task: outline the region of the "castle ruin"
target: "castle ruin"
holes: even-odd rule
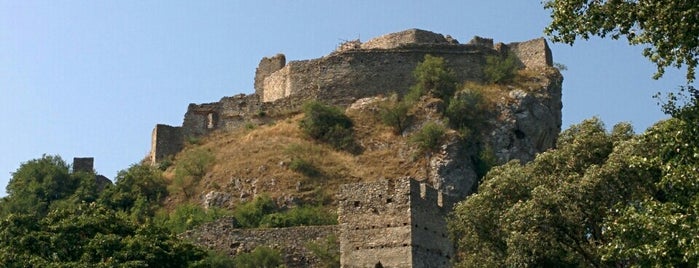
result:
[[[514,53],[522,68],[533,70],[551,69],[552,65],[551,51],[543,38],[510,44],[494,43],[492,39],[476,37],[467,44],[461,44],[452,37],[417,29],[412,29],[379,37],[363,42],[356,40],[345,42],[329,55],[316,59],[287,62],[286,55],[280,54],[261,60],[255,74],[253,94],[224,97],[219,102],[189,105],[182,126],[157,125],[153,131],[150,161],[155,163],[180,151],[188,138],[204,136],[213,131],[230,130],[250,124],[264,124],[297,110],[307,100],[319,100],[333,105],[347,106],[359,99],[392,93],[405,94],[415,82],[412,72],[427,54],[444,58],[447,67],[453,70],[458,81],[485,82],[484,68],[487,56]],[[342,185],[338,194],[338,226],[312,226],[256,230],[235,229],[230,221],[224,220],[204,225],[183,235],[198,243],[234,255],[251,250],[260,245],[270,245],[284,252],[285,262],[291,267],[319,267],[303,244],[333,235],[339,238],[342,267],[450,267],[454,254],[454,248],[447,234],[446,218],[454,203],[472,192],[478,180],[469,153],[456,142],[446,143],[429,164],[436,171],[420,182],[410,178],[388,179]],[[506,102],[497,104],[498,114],[489,119],[496,123],[485,139],[500,162],[518,159],[525,162],[533,159],[536,154],[554,146],[561,126],[561,73],[548,76],[542,73],[532,89],[511,88]]]
[[[484,81],[483,67],[488,55],[502,55],[510,51],[516,55],[523,67],[532,69],[552,66],[552,56],[546,41],[542,38],[518,43],[494,44],[492,39],[477,37],[467,44],[461,44],[451,37],[419,29],[411,29],[385,35],[362,43],[357,40],[344,43],[337,50],[321,58],[288,62],[283,54],[263,58],[259,63],[254,80],[255,93],[248,95],[239,95],[223,98],[217,102],[201,104],[190,104],[184,117],[182,127],[157,124],[153,131],[150,161],[155,163],[180,151],[186,138],[202,136],[216,130],[230,130],[249,124],[262,124],[277,116],[299,109],[304,102],[310,100],[319,100],[330,104],[346,106],[358,99],[394,92],[404,95],[414,83],[412,72],[427,54],[444,58],[448,67],[455,71],[457,81]]]

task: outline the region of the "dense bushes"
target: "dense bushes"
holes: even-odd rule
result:
[[[408,113],[412,104],[406,101],[399,101],[397,95],[394,94],[389,100],[382,104],[379,114],[382,122],[387,125],[393,128],[394,133],[399,135],[406,129],[409,123],[410,119]]]
[[[193,196],[199,182],[210,168],[213,166],[215,159],[214,155],[208,150],[204,148],[198,147],[182,153],[175,166],[175,176],[171,188],[172,191],[178,191],[183,193],[187,199]]]
[[[450,101],[445,112],[445,116],[449,119],[449,125],[460,132],[464,138],[468,138],[473,133],[477,133],[483,130],[486,122],[485,120],[488,113],[487,108],[487,104],[480,91],[472,88],[464,87],[461,91],[457,92],[453,98]]]
[[[244,228],[273,227],[286,227],[297,226],[320,225],[328,225],[337,224],[336,215],[319,206],[302,206],[286,209],[279,208],[273,200],[269,196],[261,195],[250,202],[244,203],[237,208],[233,214],[238,226]]]
[[[486,57],[486,65],[484,69],[484,73],[489,83],[501,84],[510,82],[514,79],[518,65],[518,59],[514,53],[507,53],[504,57],[499,55],[491,55]]]
[[[446,67],[444,58],[432,56],[428,54],[429,55],[425,55],[424,60],[417,65],[413,72],[413,75],[416,80],[416,84],[411,88],[409,94],[405,97],[408,101],[413,102],[423,95],[430,94],[434,97],[446,100],[452,96],[457,86],[455,75],[452,69]]]
[[[244,253],[239,255],[234,259],[235,267],[238,268],[274,268],[281,267],[283,263],[283,260],[280,252],[274,249],[267,247],[261,246],[256,248],[252,251],[248,253]]]
[[[164,211],[159,212],[156,216],[156,221],[164,227],[168,229],[175,234],[183,232],[204,223],[212,222],[220,218],[232,214],[224,209],[214,207],[207,209],[205,209],[198,205],[192,204],[183,204],[176,207],[172,212],[168,213]]]
[[[430,152],[436,150],[441,143],[444,137],[446,131],[445,127],[438,123],[434,122],[428,122],[417,132],[410,137],[410,141],[418,146],[419,150],[422,152]]]
[[[307,103],[303,106],[304,116],[300,123],[301,130],[307,135],[312,138],[329,144],[336,149],[343,150],[347,150],[351,151],[356,149],[356,144],[354,143],[353,130],[353,121],[347,116],[337,107],[329,106],[317,101],[312,101]]]

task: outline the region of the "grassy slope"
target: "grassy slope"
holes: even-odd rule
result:
[[[197,192],[205,194],[211,191],[227,192],[233,195],[234,203],[244,200],[248,200],[255,194],[267,193],[274,198],[282,197],[287,198],[292,197],[303,202],[321,202],[332,206],[339,186],[346,183],[407,176],[421,177],[424,172],[424,159],[413,156],[414,152],[406,138],[393,134],[391,129],[381,124],[374,110],[349,110],[348,114],[355,124],[355,138],[364,150],[356,155],[336,150],[325,144],[317,142],[303,135],[298,126],[301,115],[278,121],[274,124],[259,126],[252,129],[240,129],[230,132],[219,132],[202,139],[199,145],[191,145],[177,156],[180,156],[196,146],[201,146],[210,150],[215,156],[216,160],[215,164],[200,182]],[[309,177],[293,170],[288,166],[294,158],[300,158],[310,163],[320,171],[320,175]],[[165,206],[170,208],[178,203],[186,201],[181,194],[172,193]],[[171,169],[166,172],[166,177],[172,178],[173,173]]]

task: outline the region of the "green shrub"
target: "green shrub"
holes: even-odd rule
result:
[[[215,251],[209,251],[207,255],[204,259],[197,262],[190,266],[192,268],[235,268],[235,262],[233,258],[224,253]]]
[[[259,227],[262,220],[265,215],[271,214],[277,212],[279,209],[275,202],[267,195],[260,195],[254,199],[250,202],[244,203],[237,207],[233,213],[237,223],[238,227],[247,228],[255,228]]]
[[[474,162],[475,169],[476,175],[480,178],[486,175],[490,170],[492,168],[497,165],[497,158],[493,151],[490,147],[486,147],[485,149],[481,149],[477,157]]]
[[[419,63],[413,71],[413,75],[416,80],[416,84],[411,89],[405,98],[409,103],[413,103],[419,99],[423,95],[428,93],[435,97],[447,101],[453,94],[456,88],[456,79],[453,70],[447,67],[443,58],[429,55],[425,55],[425,56],[423,61]]]
[[[355,147],[352,127],[353,123],[338,107],[329,106],[317,101],[312,101],[305,104],[303,108],[304,116],[300,123],[300,127],[303,132],[310,137],[317,140],[328,143],[336,149],[345,150],[351,150]]]
[[[214,155],[208,150],[203,148],[195,148],[184,153],[177,161],[175,167],[175,175],[172,187],[176,190],[183,192],[186,198],[193,197],[195,189],[199,182],[212,166],[213,166],[215,159]]]
[[[494,55],[486,56],[486,65],[484,68],[484,73],[487,79],[490,83],[502,84],[507,83],[512,81],[516,74],[518,67],[518,60],[514,53],[509,53],[504,57],[498,55]]]
[[[450,102],[446,110],[445,115],[449,120],[449,123],[452,128],[457,130],[461,133],[462,137],[467,138],[472,133],[480,133],[483,129],[486,123],[485,119],[487,112],[487,105],[481,93],[476,90],[467,88],[455,94],[455,95]]]
[[[327,239],[317,242],[310,242],[305,246],[319,259],[322,266],[327,268],[331,268],[340,267],[340,254],[339,243],[335,235],[330,235]]]
[[[212,207],[213,208],[206,209],[194,204],[180,204],[173,211],[168,214],[164,212],[159,213],[156,217],[156,221],[173,233],[177,234],[193,228],[204,223],[211,222],[231,214],[231,213],[224,209]]]
[[[382,105],[380,111],[380,117],[382,122],[392,128],[395,134],[401,134],[409,124],[409,117],[408,112],[411,106],[407,101],[390,101]]]
[[[419,150],[422,152],[428,152],[436,150],[441,143],[445,134],[446,130],[444,126],[435,122],[427,122],[419,131],[415,133],[410,137],[410,141],[418,146]]]
[[[313,163],[309,161],[302,158],[293,158],[289,164],[289,168],[293,171],[300,173],[306,176],[311,178],[320,176],[322,173]]]
[[[239,255],[235,257],[234,262],[236,268],[274,268],[279,267],[283,265],[283,261],[282,256],[280,252],[274,249],[265,246],[261,246],[256,248],[250,253],[244,253]]]

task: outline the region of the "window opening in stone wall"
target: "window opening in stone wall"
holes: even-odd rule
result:
[[[386,201],[386,203],[392,203],[392,198],[387,198]]]
[[[359,207],[360,205],[360,201],[354,201],[354,207]]]
[[[208,113],[207,118],[207,128],[210,129],[214,128],[214,114],[212,113]]]

